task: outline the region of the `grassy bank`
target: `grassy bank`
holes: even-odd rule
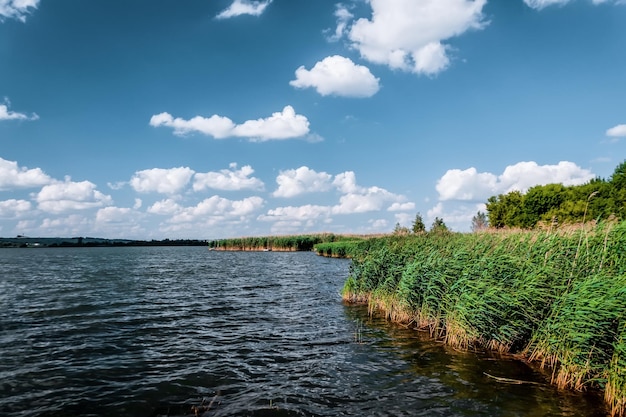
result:
[[[463,234],[447,233],[384,237],[346,245],[345,250],[353,259],[350,275],[344,287],[344,299],[353,302],[368,302],[372,311],[380,310],[391,320],[412,324],[429,331],[431,335],[459,348],[485,348],[518,354],[552,369],[553,382],[561,387],[582,390],[595,387],[603,390],[612,415],[626,416],[626,223],[606,223],[590,228],[558,232],[514,232]]]
[[[319,233],[321,234],[301,235],[273,236],[247,237],[213,240],[208,242],[209,249],[218,250],[243,251],[312,251],[315,245],[334,242],[363,240],[365,237],[358,236],[338,235],[330,233]]]

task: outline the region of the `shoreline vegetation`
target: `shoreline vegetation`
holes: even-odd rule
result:
[[[330,233],[319,233],[317,234],[255,237],[245,237],[225,239],[212,240],[208,242],[208,250],[235,251],[308,251],[317,250],[316,248],[321,245],[333,243],[342,243],[341,247],[349,242],[360,242],[379,235],[341,235]]]
[[[352,258],[352,265],[341,295],[347,303],[367,303],[371,314],[383,314],[388,320],[430,332],[431,336],[459,349],[488,349],[510,354],[551,371],[553,385],[577,391],[596,390],[603,392],[610,416],[626,416],[626,222],[609,221],[553,230],[489,230],[468,234],[447,232],[391,235],[356,241],[329,242],[315,246],[319,255]]]

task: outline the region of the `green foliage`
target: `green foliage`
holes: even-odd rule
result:
[[[412,225],[412,232],[416,234],[425,232],[426,228],[422,217],[419,211],[416,215],[416,216]]]
[[[528,231],[478,234],[434,233],[376,238],[361,242],[352,251],[352,266],[344,290],[345,300],[369,301],[371,309],[380,309],[390,318],[407,323],[412,322],[448,343],[460,347],[485,347],[507,352],[518,352],[545,365],[554,367],[555,382],[561,386],[582,389],[589,387],[606,388],[607,401],[616,414],[626,414],[626,249],[626,223],[602,222],[592,228],[580,229],[568,232]],[[545,200],[537,193],[537,205]]]
[[[433,233],[444,233],[449,231],[449,230],[445,223],[443,219],[436,217],[431,226],[430,232]]]
[[[497,228],[533,228],[542,222],[549,224],[570,224],[599,219],[608,219],[613,216],[620,220],[626,219],[626,161],[617,167],[609,181],[596,178],[585,184],[574,186],[564,186],[560,184],[540,185],[530,188],[526,194],[515,191],[490,197],[486,204],[489,220],[489,226]]]
[[[348,239],[357,239],[354,237],[337,235],[331,233],[327,234],[303,235],[281,236],[247,237],[226,239],[214,240],[207,242],[210,249],[235,250],[243,251],[248,250],[273,250],[296,251],[311,251],[316,244],[329,242],[342,241]]]

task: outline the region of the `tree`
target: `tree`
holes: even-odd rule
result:
[[[425,232],[426,228],[421,215],[419,212],[416,215],[415,219],[412,226],[412,232],[416,234]]]
[[[471,230],[474,232],[480,231],[486,229],[488,226],[488,222],[487,217],[485,213],[481,211],[478,211],[476,215],[472,218]]]
[[[396,235],[404,235],[409,234],[409,229],[406,227],[401,226],[399,222],[397,222],[394,229],[393,234]]]
[[[444,221],[438,217],[436,217],[432,224],[430,231],[432,233],[444,233],[449,231],[449,230]]]

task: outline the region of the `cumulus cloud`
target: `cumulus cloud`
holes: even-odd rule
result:
[[[16,161],[11,161],[0,158],[0,191],[9,190],[15,188],[29,188],[42,186],[53,182],[54,180],[43,172],[40,168],[29,169],[25,167],[19,167]]]
[[[292,106],[287,105],[281,112],[275,112],[271,116],[254,120],[249,120],[237,125],[229,118],[216,115],[206,118],[198,115],[188,120],[180,118],[174,118],[170,113],[162,113],[151,117],[150,125],[154,127],[163,126],[173,128],[175,135],[181,136],[192,133],[199,133],[219,139],[231,137],[244,137],[254,141],[264,141],[282,139],[288,139],[301,137],[309,133],[309,121],[305,116],[297,114]]]
[[[9,199],[10,200],[0,201],[0,218],[11,218],[18,217],[26,213],[31,210],[31,203],[25,200]]]
[[[448,47],[443,41],[463,34],[469,30],[482,28],[487,24],[482,13],[487,0],[368,0],[372,10],[372,19],[359,18],[350,28],[348,38],[364,59],[393,68],[418,74],[434,75],[444,70],[449,66]]]
[[[6,18],[10,18],[17,19],[25,23],[26,18],[30,12],[38,7],[39,0],[0,0],[0,22]]]
[[[349,193],[340,197],[339,204],[333,207],[333,213],[338,214],[349,214],[383,210],[387,204],[400,203],[405,199],[403,196],[392,193],[382,188],[374,186],[361,189],[356,192]]]
[[[411,211],[415,209],[415,204],[412,202],[401,203],[395,202],[386,210],[394,212],[401,211]]]
[[[149,213],[161,215],[171,215],[181,210],[182,208],[175,200],[171,199],[164,199],[155,203],[147,209],[148,214]]]
[[[177,168],[165,169],[157,168],[149,169],[136,172],[129,182],[131,186],[136,192],[144,193],[155,192],[165,194],[173,194],[181,192],[187,185],[195,172],[187,167],[179,167]]]
[[[296,76],[295,80],[290,81],[290,85],[297,88],[315,88],[317,92],[323,96],[332,95],[361,98],[370,97],[377,93],[379,89],[379,79],[373,76],[369,69],[364,66],[355,64],[352,60],[338,55],[330,56],[319,62],[317,62],[311,70],[307,70],[304,66],[300,66],[295,72]]]
[[[617,138],[626,137],[626,124],[619,124],[607,130],[606,133],[607,136]]]
[[[325,172],[317,172],[305,166],[299,168],[283,171],[281,171],[276,180],[279,185],[277,189],[272,195],[275,197],[292,197],[306,193],[328,191],[331,187],[331,182],[332,176]]]
[[[250,215],[262,207],[264,203],[263,198],[256,196],[249,197],[241,200],[230,200],[217,196],[213,196],[204,200],[195,206],[182,208],[177,213],[173,215],[169,221],[174,223],[206,222],[210,218],[216,219],[235,218]]]
[[[302,221],[316,219],[328,216],[331,214],[331,208],[327,206],[315,205],[305,205],[301,206],[293,206],[279,207],[275,209],[268,210],[267,214],[259,216],[258,220],[265,221],[276,221],[277,219],[284,222],[289,221]]]
[[[44,186],[35,198],[38,204],[38,208],[43,211],[53,213],[62,213],[67,211],[82,210],[100,207],[108,205],[112,203],[111,197],[96,190],[96,185],[88,181],[76,182],[66,179],[66,182],[55,183]]]
[[[465,170],[453,169],[447,171],[438,181],[436,186],[440,201],[453,200],[475,201],[484,200],[493,195],[508,193],[515,190],[525,192],[531,187],[537,185],[544,185],[552,183],[561,183],[566,186],[583,184],[594,178],[594,174],[587,170],[582,168],[571,162],[562,161],[555,165],[539,165],[534,161],[522,162],[506,167],[503,173],[499,175],[486,172],[480,173],[473,167]]]
[[[218,19],[225,19],[235,17],[242,15],[247,15],[258,16],[262,14],[272,1],[273,0],[260,1],[238,0],[234,0],[232,4],[226,9],[219,13],[216,17]]]
[[[129,208],[111,207],[106,207],[98,210],[96,214],[96,223],[127,223],[130,217],[138,214],[138,213]]]
[[[91,230],[92,222],[84,216],[76,214],[73,214],[66,217],[46,218],[33,231],[46,235],[67,236],[76,236],[84,234],[84,231]],[[18,230],[21,230],[19,223],[18,225]]]
[[[9,100],[5,98],[4,104],[0,104],[0,121],[5,120],[36,120],[40,117],[35,113],[29,116],[29,115],[22,113],[11,111],[9,109],[10,104]],[[1,16],[2,4],[2,0],[0,0],[0,14]]]
[[[257,190],[264,190],[264,184],[260,179],[250,176],[254,173],[254,169],[248,165],[244,166],[239,170],[236,163],[231,163],[229,166],[230,169],[224,169],[217,172],[195,173],[193,187],[194,191],[201,191],[208,188],[222,190],[242,190],[246,189]]]
[[[280,174],[285,176],[282,178],[281,193],[291,196],[312,189],[319,191],[328,190],[331,186],[341,193],[338,203],[334,205],[309,205],[280,207],[269,210],[266,214],[259,216],[259,220],[264,221],[285,222],[291,224],[297,221],[308,227],[312,227],[316,221],[331,222],[331,215],[340,215],[362,213],[385,210],[399,211],[414,208],[414,204],[406,202],[406,197],[392,193],[382,188],[374,186],[370,187],[362,187],[357,184],[354,172],[349,171],[336,175],[332,181],[330,176],[325,173],[318,173],[305,167]]]

